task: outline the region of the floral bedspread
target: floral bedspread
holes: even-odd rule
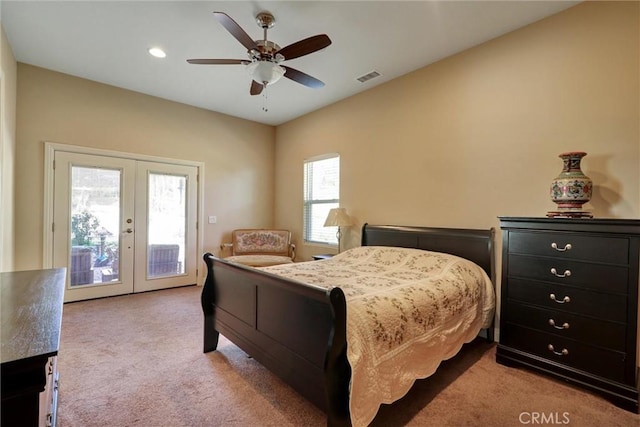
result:
[[[473,340],[481,328],[491,326],[495,306],[495,297],[493,287],[484,270],[472,262],[452,255],[407,248],[367,246],[350,249],[326,260],[266,267],[262,270],[303,282],[326,287],[339,287],[344,291],[347,302],[347,353],[352,372],[350,391],[351,422],[355,426],[366,426],[372,421],[382,403],[390,403],[405,395],[416,379],[425,378],[433,374],[441,362],[455,355],[465,343]]]

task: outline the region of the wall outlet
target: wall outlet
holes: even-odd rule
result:
[[[217,221],[217,217],[212,215],[208,217],[208,223],[211,224],[215,224]]]

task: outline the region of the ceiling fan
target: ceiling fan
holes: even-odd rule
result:
[[[266,86],[275,83],[283,76],[311,88],[320,88],[324,86],[323,82],[311,76],[300,71],[284,65],[279,65],[283,61],[293,59],[315,52],[328,46],[332,43],[329,37],[324,34],[313,36],[299,41],[282,48],[275,43],[267,39],[267,30],[275,24],[275,18],[268,12],[261,12],[256,17],[257,25],[263,29],[263,40],[253,40],[233,19],[223,12],[213,12],[215,17],[247,50],[248,59],[188,59],[187,62],[191,64],[218,65],[216,64],[229,65],[240,64],[245,65],[253,80],[250,89],[250,95],[259,95]]]

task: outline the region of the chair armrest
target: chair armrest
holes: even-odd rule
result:
[[[296,247],[295,244],[291,243],[290,246],[291,256],[291,260],[294,261],[295,259],[296,254],[295,251]]]
[[[222,243],[220,246],[221,256],[223,251],[227,248],[232,248],[233,246],[233,244],[231,243]]]

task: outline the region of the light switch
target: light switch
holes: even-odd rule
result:
[[[212,215],[208,217],[208,223],[211,224],[215,224],[217,221],[217,217]]]

